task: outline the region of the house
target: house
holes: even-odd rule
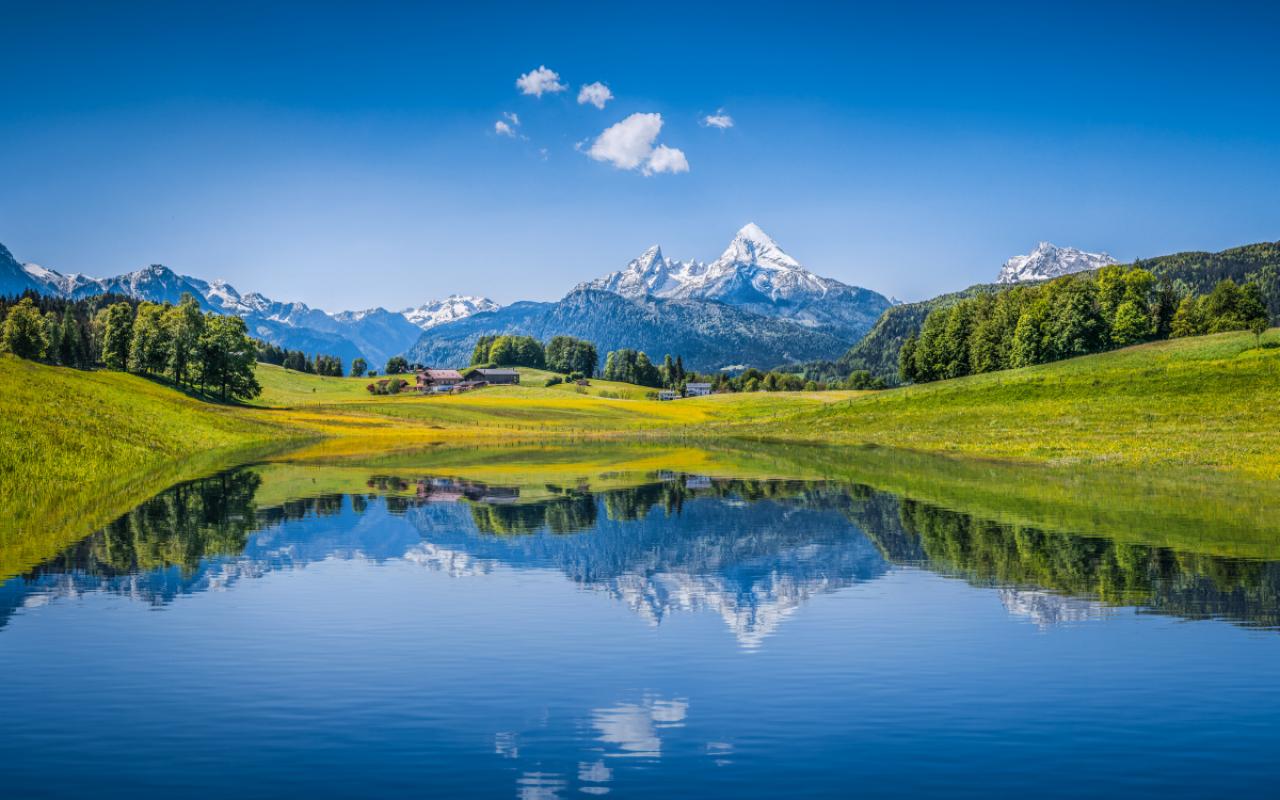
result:
[[[492,385],[511,385],[520,383],[520,376],[517,370],[510,368],[485,368],[476,370],[479,373],[480,379]]]
[[[422,391],[438,391],[444,388],[450,388],[464,381],[460,371],[449,369],[427,369],[417,371],[417,390]]]
[[[658,400],[663,401],[673,401],[680,398],[680,395],[677,391],[669,389],[663,389],[658,392]]]
[[[705,396],[712,393],[712,385],[709,383],[690,382],[685,385],[686,395],[690,397],[701,396]]]

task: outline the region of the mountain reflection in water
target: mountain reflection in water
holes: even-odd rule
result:
[[[504,569],[554,569],[576,584],[615,598],[656,626],[676,612],[710,612],[720,616],[744,648],[755,648],[813,596],[880,578],[896,567],[919,567],[996,589],[1008,613],[1043,626],[1106,618],[1118,604],[1185,618],[1215,618],[1272,629],[1280,622],[1280,568],[1277,563],[1226,558],[1003,524],[857,485],[822,482],[719,479],[675,473],[655,473],[638,485],[595,490],[588,485],[499,486],[441,476],[370,475],[364,492],[323,494],[262,505],[257,501],[263,478],[252,467],[173,487],[26,574],[0,584],[0,628],[17,610],[88,592],[108,592],[159,605],[183,595],[231,588],[239,581],[331,559],[412,562],[459,578]],[[596,725],[618,729],[628,712],[603,712]]]

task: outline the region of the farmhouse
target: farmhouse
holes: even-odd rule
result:
[[[446,390],[462,382],[463,378],[459,371],[450,369],[428,369],[417,371],[417,390],[422,391],[441,391]]]
[[[677,391],[670,389],[663,389],[658,392],[658,399],[661,401],[673,401],[681,397]]]
[[[691,382],[686,384],[685,388],[686,392],[686,396],[692,397],[699,396],[705,396],[712,393],[712,387],[710,383]]]
[[[492,385],[511,385],[520,383],[520,376],[517,370],[510,368],[484,368],[476,370],[479,374],[482,380]]]

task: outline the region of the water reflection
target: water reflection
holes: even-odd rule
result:
[[[39,567],[0,585],[0,628],[18,610],[89,592],[109,592],[160,606],[182,595],[230,588],[240,581],[329,559],[409,562],[458,578],[490,574],[499,569],[553,569],[584,588],[611,596],[657,627],[672,613],[710,613],[719,616],[744,648],[755,649],[813,597],[879,578],[900,565],[919,566],[995,590],[1010,615],[1043,627],[1106,619],[1119,604],[1191,619],[1218,618],[1271,629],[1280,624],[1280,565],[1011,525],[854,485],[826,482],[721,479],[675,473],[654,473],[638,484],[596,489],[585,483],[498,485],[443,476],[369,475],[360,491],[330,492],[260,503],[263,475],[249,467],[176,487],[155,497]],[[603,709],[594,722],[624,754],[658,753],[657,714],[675,714],[679,700]]]
[[[599,740],[607,746],[606,757],[623,757],[656,758],[661,757],[662,743],[659,733],[664,729],[682,727],[688,711],[688,702],[684,700],[665,700],[646,697],[641,703],[622,703],[605,708],[595,709],[592,713],[592,723],[597,732]],[[607,774],[607,769],[594,774],[602,775]]]

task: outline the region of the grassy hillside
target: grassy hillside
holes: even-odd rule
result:
[[[88,372],[46,366],[0,354],[0,506],[5,512],[0,524],[0,548],[6,560],[20,557],[16,533],[35,525],[50,531],[72,524],[76,529],[106,522],[114,513],[170,484],[226,462],[232,453],[294,437],[298,434],[268,419],[246,415],[240,409],[209,404],[143,378],[116,372]]]
[[[1156,343],[1034,367],[986,374],[876,393],[789,415],[783,419],[737,426],[744,432],[771,438],[880,445],[923,451],[1048,464],[1224,469],[1266,478],[1280,477],[1280,427],[1273,424],[1280,395],[1280,336],[1273,329],[1259,349],[1252,334],[1231,333]]]

